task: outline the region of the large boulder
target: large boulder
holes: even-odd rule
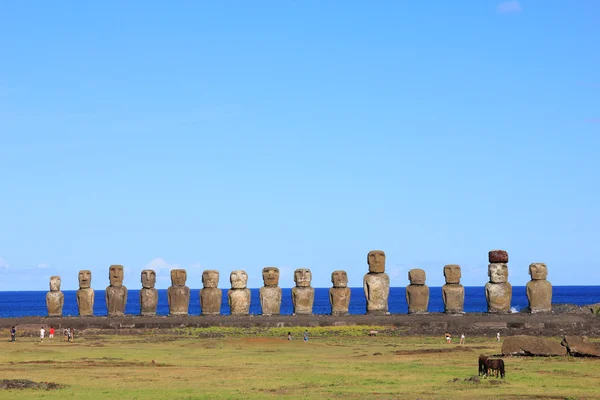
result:
[[[534,336],[519,335],[505,338],[502,347],[502,354],[507,355],[538,356],[563,356],[567,354],[567,349],[557,342],[546,338]]]
[[[564,336],[564,337],[561,343],[564,347],[566,347],[569,353],[574,356],[600,357],[600,345],[595,343],[588,342],[587,337],[573,336]]]

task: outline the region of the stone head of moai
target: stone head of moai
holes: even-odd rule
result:
[[[408,273],[408,278],[411,284],[418,285],[424,285],[426,280],[426,274],[424,270],[422,269],[411,269]]]
[[[60,291],[61,285],[61,280],[60,276],[51,276],[49,281],[50,291]]]
[[[294,273],[294,281],[297,287],[310,287],[312,278],[312,274],[310,270],[311,269],[300,268],[302,269],[296,269]]]
[[[489,263],[508,263],[508,255],[507,251],[503,250],[490,250],[488,254]]]
[[[247,286],[248,276],[246,272],[242,270],[236,270],[231,272],[230,277],[231,288],[234,289],[245,289]]]
[[[219,272],[216,270],[204,270],[202,274],[202,279],[203,287],[206,288],[216,288],[218,287],[219,277]]]
[[[386,260],[385,252],[381,250],[371,250],[367,256],[367,260],[369,268],[369,272],[374,273],[385,273],[385,258]]]
[[[280,276],[280,272],[278,268],[274,267],[265,267],[262,271],[262,275],[264,283],[264,286],[277,286],[279,282]]]
[[[460,283],[461,275],[461,267],[458,265],[448,265],[444,266],[444,274],[445,280],[447,284],[456,284]]]
[[[123,266],[119,265],[111,265],[109,268],[109,277],[110,285],[113,286],[122,286],[123,282],[124,274]]]
[[[172,286],[181,287],[185,286],[187,278],[187,273],[185,269],[174,269],[172,270],[171,271],[171,278]]]
[[[153,288],[155,287],[156,279],[156,275],[155,271],[150,269],[146,269],[141,272],[141,279],[142,287],[145,288]]]
[[[506,283],[508,279],[508,268],[506,264],[502,263],[490,263],[488,266],[488,275],[490,279],[490,282],[495,283]]]
[[[331,282],[332,280],[333,287],[339,288],[343,288],[347,287],[348,283],[348,277],[346,271],[342,270],[337,270],[332,273],[331,278]]]
[[[529,267],[529,276],[530,274],[532,280],[546,280],[547,278],[548,271],[547,270],[546,264],[542,263],[532,263]]]
[[[78,275],[79,285],[80,289],[84,289],[92,287],[91,286],[92,274],[90,270],[80,270]]]

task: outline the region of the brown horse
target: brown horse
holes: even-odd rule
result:
[[[505,377],[505,368],[504,363],[502,359],[489,359],[489,358],[485,361],[486,371],[486,376],[488,375],[487,371],[491,370],[493,376],[495,373],[495,377],[498,378],[498,374],[503,380]]]
[[[479,376],[483,375],[487,375],[487,369],[486,364],[485,364],[488,359],[488,357],[482,354],[481,354],[478,361],[479,363],[479,369],[478,374]]]

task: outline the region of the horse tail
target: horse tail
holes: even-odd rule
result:
[[[505,367],[504,362],[501,358],[500,361],[500,366],[499,364],[500,370],[501,378],[504,378],[505,376]]]

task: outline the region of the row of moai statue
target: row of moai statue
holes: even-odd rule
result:
[[[489,251],[488,282],[484,287],[489,313],[509,313],[511,307],[512,287],[508,280],[508,252],[501,250]],[[366,301],[366,313],[372,315],[387,315],[390,284],[389,277],[385,272],[385,252],[378,250],[368,252],[367,260],[370,271],[364,276],[363,285]],[[551,312],[552,286],[546,279],[547,269],[544,263],[533,263],[528,267],[531,278],[526,287],[530,313]],[[460,284],[461,270],[460,265],[446,265],[443,270],[446,282],[442,289],[444,312],[455,314],[464,312],[464,287]],[[262,315],[280,315],[282,291],[279,285],[280,269],[273,267],[265,267],[262,272],[264,286],[259,290]],[[408,273],[409,285],[405,288],[409,314],[428,313],[429,295],[425,270],[412,268]],[[310,269],[297,269],[294,273],[295,286],[292,290],[293,315],[312,315],[314,300],[314,289],[311,285],[312,275]],[[113,264],[109,269],[109,284],[104,294],[109,317],[124,315],[127,298],[127,289],[123,284],[123,266]],[[170,315],[189,315],[190,289],[186,286],[187,274],[185,269],[175,269],[171,271],[172,284],[167,292]],[[228,292],[228,301],[232,315],[249,314],[251,294],[247,286],[248,276],[244,270],[237,270],[230,273],[231,288]],[[200,291],[200,302],[203,315],[219,315],[221,311],[222,291],[218,288],[219,272],[215,270],[204,270],[202,276],[203,287]],[[332,273],[331,279],[333,287],[328,291],[332,315],[348,315],[350,300],[347,273],[341,269]],[[141,275],[142,288],[140,292],[140,314],[144,316],[156,315],[159,294],[155,287],[156,273],[152,270],[142,270]],[[91,287],[91,271],[82,269],[79,273],[79,289],[76,296],[80,316],[93,316],[94,291]],[[54,275],[50,280],[50,291],[46,297],[48,316],[61,316],[65,297],[60,290],[60,277]]]

